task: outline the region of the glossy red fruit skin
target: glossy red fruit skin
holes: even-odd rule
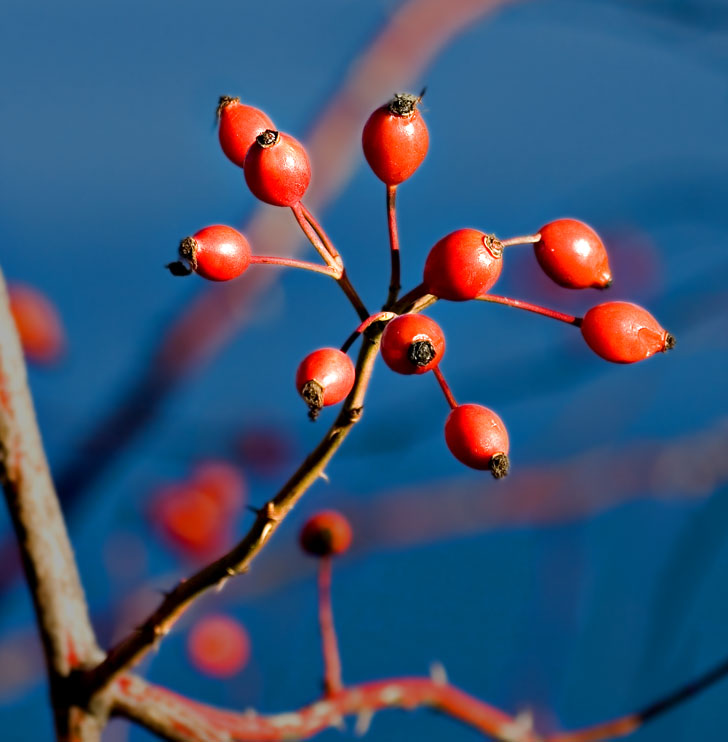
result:
[[[337,511],[331,510],[326,510],[315,513],[304,525],[300,534],[300,545],[305,552],[314,556],[322,557],[342,554],[349,549],[352,539],[352,530],[347,518]]]
[[[363,150],[366,160],[377,177],[388,185],[397,185],[410,177],[422,163],[428,151],[429,137],[426,125],[419,111],[415,108],[411,114],[403,116],[392,113],[388,104],[374,111],[364,126],[362,137]]]
[[[631,363],[643,360],[659,352],[665,351],[674,345],[674,339],[647,310],[633,303],[618,301],[599,304],[588,311],[582,320],[581,329],[584,339],[594,352],[606,360],[617,363]]]
[[[33,287],[20,283],[8,285],[8,291],[10,308],[25,356],[31,362],[47,365],[58,361],[63,354],[66,346],[65,332],[59,315],[55,307],[43,293]]]
[[[490,236],[477,230],[467,228],[457,230],[447,235],[437,242],[430,251],[426,260],[424,271],[424,283],[428,292],[440,298],[455,301],[463,301],[473,299],[489,291],[499,278],[503,262],[499,250],[489,247],[492,243]]]
[[[267,129],[274,129],[274,124],[264,112],[251,106],[242,104],[238,98],[225,99],[219,106],[219,139],[223,152],[236,165],[243,167],[247,151],[254,142],[257,136]]]
[[[278,135],[275,143],[268,146],[261,145],[260,140],[264,135],[260,136],[250,148],[245,160],[244,171],[246,181],[252,193],[260,200],[275,206],[292,206],[300,201],[307,189],[311,178],[311,170],[307,154],[302,144],[292,137],[284,133],[272,132]]]
[[[438,365],[444,353],[446,345],[444,335],[438,324],[428,317],[421,314],[406,314],[394,318],[386,326],[381,339],[381,354],[386,364],[395,372],[408,375],[425,373]],[[411,344],[418,341],[429,341],[434,351],[434,357],[426,365],[420,366],[414,364],[409,357]]]
[[[555,282],[562,287],[576,289],[591,288],[606,288],[611,284],[612,275],[605,247],[596,232],[586,224],[578,220],[565,218],[552,221],[541,228],[539,241],[534,244],[535,255],[543,271]]]
[[[300,394],[307,382],[315,381],[320,385],[323,391],[323,406],[335,405],[345,399],[353,387],[355,379],[355,369],[350,357],[338,349],[328,347],[316,350],[305,357],[299,366],[296,375],[296,387]]]
[[[211,225],[200,230],[191,237],[195,241],[194,251],[193,269],[201,276],[209,280],[218,281],[225,281],[233,279],[242,274],[250,264],[251,256],[251,249],[246,237],[233,228],[225,225]]]
[[[509,440],[506,428],[499,416],[491,410],[483,406],[475,404],[463,404],[453,409],[449,415],[445,424],[445,437],[447,445],[452,454],[462,463],[474,469],[481,470],[489,470],[492,457],[497,453],[507,454],[509,449]]]

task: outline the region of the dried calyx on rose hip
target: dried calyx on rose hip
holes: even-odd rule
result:
[[[311,171],[307,154],[302,144],[289,135],[268,128],[257,136],[247,153],[244,165],[245,179],[252,193],[260,200],[275,206],[292,206],[300,202],[310,183]]]
[[[445,340],[443,332],[436,322],[421,314],[406,314],[393,318],[384,329],[381,340],[381,354],[386,364],[394,371],[403,374],[422,374],[434,368],[439,364],[445,349]]]
[[[664,352],[675,347],[675,337],[666,331],[648,311],[638,305],[628,302],[616,301],[600,304],[588,310],[581,323],[581,332],[588,345],[596,354],[609,361],[617,363],[631,363],[643,360],[659,352]]]
[[[194,271],[206,279],[216,281],[227,281],[240,276],[247,268],[251,261],[251,249],[246,237],[233,228],[225,225],[211,225],[200,230],[193,235],[182,240],[179,247],[180,260],[166,265],[174,276],[185,276]]]
[[[440,298],[455,301],[463,301],[473,299],[489,291],[499,278],[502,268],[502,258],[503,248],[500,242],[492,235],[473,229],[458,229],[440,239],[431,249],[426,260],[424,271],[424,282],[427,292]]]
[[[545,273],[555,282],[562,287],[576,289],[591,288],[608,288],[612,282],[612,275],[606,250],[601,240],[595,231],[585,223],[574,219],[557,219],[543,226],[539,232],[540,239],[534,244],[534,251],[539,264]]]
[[[350,357],[337,348],[326,347],[316,350],[305,357],[299,366],[296,375],[296,387],[299,393],[309,407],[309,417],[314,421],[323,407],[336,404],[344,400],[353,387],[355,379],[355,369]]]
[[[493,411],[483,406],[475,404],[464,404],[453,408],[445,423],[445,437],[447,445],[452,454],[462,463],[477,470],[490,470],[495,479],[507,476],[510,466],[508,457],[509,445],[508,433],[500,417]]]
[[[365,157],[372,170],[379,179],[389,186],[395,186],[409,178],[422,163],[427,153],[429,142],[429,134],[418,107],[425,90],[418,96],[401,93],[394,96],[391,101],[373,112],[363,128],[362,143]]]
[[[300,545],[305,552],[313,556],[324,557],[339,555],[348,550],[352,540],[352,530],[347,518],[337,511],[331,510],[319,511],[305,522],[300,534]]]
[[[241,103],[239,97],[221,96],[218,104],[217,111],[219,140],[224,154],[235,164],[243,168],[247,151],[254,142],[256,137],[268,129],[275,129],[274,124],[264,112],[256,108]]]

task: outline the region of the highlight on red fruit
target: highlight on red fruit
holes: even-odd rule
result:
[[[423,374],[439,364],[445,349],[445,340],[444,335],[438,324],[428,317],[421,314],[406,314],[394,318],[386,326],[381,338],[381,354],[386,364],[394,371],[403,374]]]
[[[298,367],[296,375],[296,388],[309,407],[309,415],[313,420],[317,417],[322,407],[333,405],[338,403],[345,399],[353,387],[355,379],[355,369],[350,357],[337,348],[326,347],[314,351],[305,357]]]
[[[591,288],[606,288],[612,283],[612,275],[606,250],[601,240],[595,231],[586,224],[578,220],[565,218],[552,221],[541,228],[539,241],[534,244],[534,251],[539,264],[543,270],[551,279],[562,287],[576,289]]]
[[[239,277],[248,267],[251,260],[251,248],[245,236],[235,229],[225,225],[211,225],[200,230],[193,235],[182,240],[178,251],[181,259],[188,264],[189,268],[182,262],[171,263],[167,267],[175,275],[188,275],[192,270],[208,280],[225,281]]]
[[[289,135],[268,128],[257,137],[247,154],[244,169],[246,182],[252,193],[259,199],[270,204],[280,206],[293,206],[300,201],[307,189],[311,178],[311,172],[308,157],[302,144]]]
[[[352,529],[346,517],[337,511],[331,510],[325,510],[317,513],[307,520],[300,533],[300,545],[305,552],[311,555],[321,557],[341,554],[349,549],[352,539]]]
[[[445,424],[445,439],[450,452],[463,464],[478,470],[490,470],[495,478],[501,478],[507,475],[510,467],[508,456],[509,446],[508,434],[504,424],[497,414],[484,406],[473,404],[464,404],[456,407],[450,412]]]
[[[236,165],[243,167],[247,151],[253,143],[258,135],[268,129],[274,129],[274,124],[264,112],[256,108],[241,103],[239,97],[221,96],[219,101],[217,110],[219,139],[223,152]]]
[[[247,631],[239,621],[227,615],[220,614],[207,616],[198,620],[189,633],[187,641],[188,656],[193,666],[206,675],[218,678],[229,678],[241,671],[247,664],[251,655],[251,643]]]
[[[428,292],[440,298],[455,301],[463,301],[473,299],[489,291],[499,278],[502,268],[502,248],[494,237],[474,229],[465,228],[457,230],[447,235],[437,242],[430,251],[426,260],[424,271],[424,283]]]
[[[426,125],[417,107],[422,97],[408,94],[397,94],[390,102],[374,111],[364,126],[362,137],[363,150],[366,160],[377,177],[389,186],[397,185],[410,177],[422,163],[428,151],[429,137]]]
[[[57,309],[45,295],[37,289],[25,284],[15,283],[8,286],[10,308],[25,356],[31,362],[44,365],[51,364],[61,358],[66,346],[65,332]]]
[[[617,363],[631,363],[643,360],[657,353],[667,351],[675,346],[675,337],[667,332],[647,310],[635,304],[621,301],[600,304],[588,310],[581,323],[581,330],[585,340],[592,350],[606,360]]]

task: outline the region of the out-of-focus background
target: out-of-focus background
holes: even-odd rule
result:
[[[632,710],[682,683],[728,653],[727,344],[728,3],[722,0],[549,0],[526,2],[405,0],[170,3],[6,0],[0,13],[0,231],[0,262],[9,282],[32,285],[54,302],[65,329],[65,351],[56,363],[31,368],[30,377],[48,452],[61,492],[96,628],[105,644],[132,628],[169,586],[250,524],[241,503],[264,503],[312,447],[335,412],[311,425],[292,383],[298,360],[315,347],[340,344],[357,321],[333,283],[320,276],[259,267],[234,286],[172,278],[164,269],[181,238],[212,222],[246,226],[255,250],[316,256],[289,229],[290,213],[256,205],[238,169],[221,154],[212,122],[218,95],[236,95],[266,110],[278,127],[312,143],[314,180],[311,198],[370,308],[381,305],[389,276],[383,186],[369,171],[360,152],[360,130],[370,111],[397,90],[427,90],[423,108],[432,142],[425,164],[400,190],[399,209],[405,285],[418,284],[428,247],[447,232],[464,225],[513,237],[562,215],[582,218],[603,234],[616,279],[609,294],[560,290],[541,275],[530,248],[509,249],[497,291],[578,314],[607,297],[646,305],[678,339],[675,351],[634,366],[609,365],[591,353],[573,327],[496,305],[439,303],[429,312],[447,331],[446,374],[458,399],[483,403],[500,412],[511,435],[513,474],[501,483],[459,465],[446,450],[442,430],[447,408],[432,378],[401,378],[378,364],[364,418],[327,471],[246,576],[198,604],[143,667],[150,678],[202,700],[240,709],[288,710],[312,700],[321,689],[313,564],[296,549],[297,531],[306,515],[326,505],[346,512],[355,528],[355,548],[335,566],[334,596],[346,682],[423,672],[437,659],[457,685],[512,712],[530,708],[543,729],[576,726]],[[26,588],[18,578],[5,509],[0,514],[0,718],[5,742],[52,737],[43,669]],[[726,683],[634,736],[638,741],[715,739],[725,731]],[[435,715],[391,713],[376,716],[368,739],[474,740],[475,734]],[[240,473],[225,531],[199,497],[201,461],[226,461]],[[211,666],[193,636],[207,614],[223,614],[239,623],[236,663]],[[113,721],[105,740],[141,742],[152,736]]]

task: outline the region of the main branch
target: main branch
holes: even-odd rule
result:
[[[0,271],[0,478],[21,554],[24,569],[35,609],[48,669],[57,735],[60,740],[70,739],[72,734],[79,740],[95,739],[91,725],[81,718],[82,712],[71,711],[67,693],[69,675],[75,668],[97,662],[101,655],[89,620],[86,603],[68,536],[45,456],[26,379],[26,371],[22,350],[10,309],[4,279]]]

